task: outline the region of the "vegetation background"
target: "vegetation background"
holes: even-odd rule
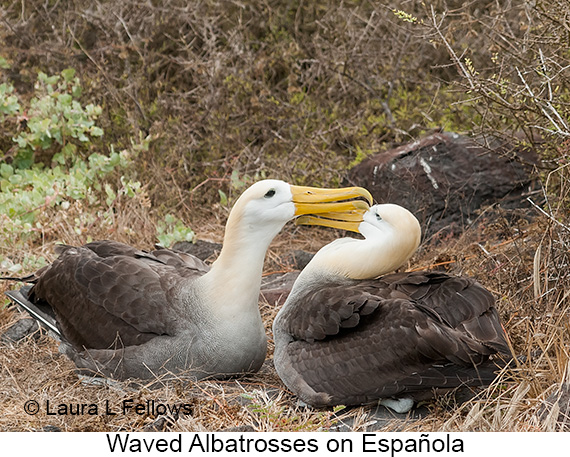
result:
[[[431,414],[419,421],[392,420],[386,427],[428,430],[560,430],[567,426],[570,325],[568,320],[569,284],[570,6],[566,0],[501,1],[485,0],[332,1],[328,0],[199,1],[161,0],[136,1],[2,0],[0,8],[0,263],[2,274],[24,274],[52,259],[54,243],[82,243],[107,237],[144,247],[198,238],[221,241],[225,219],[236,197],[253,181],[270,176],[299,184],[338,186],[349,167],[369,156],[438,129],[468,134],[498,136],[534,148],[542,161],[534,172],[542,187],[536,204],[516,221],[498,218],[443,245],[423,245],[414,259],[414,266],[444,265],[451,273],[475,275],[497,295],[499,308],[516,353],[529,358],[469,402],[459,405],[448,395],[427,405]],[[240,380],[153,389],[121,383],[103,386],[83,385],[49,336],[37,334],[20,342],[0,345],[0,430],[219,430],[242,425],[258,431],[328,429],[346,420],[358,431],[374,425],[370,407],[319,411],[301,409],[277,378],[269,360],[259,374]],[[25,415],[22,404],[30,398],[69,403],[119,402],[129,399],[193,404],[192,416],[54,417]],[[277,239],[268,255],[267,271],[287,269],[281,255],[296,247],[314,251],[338,235],[331,231],[287,228]],[[0,330],[8,328],[22,316],[2,298]],[[268,332],[276,310],[261,302]],[[0,283],[0,293],[12,285]]]

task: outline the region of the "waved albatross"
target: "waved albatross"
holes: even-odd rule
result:
[[[115,241],[98,241],[79,247],[59,246],[59,256],[52,264],[25,278],[10,278],[32,283],[19,291],[7,292],[10,297],[57,332],[61,339],[60,351],[66,353],[82,372],[98,373],[118,379],[135,378],[145,379],[172,374],[189,376],[193,378],[220,377],[258,370],[264,361],[266,353],[266,336],[258,306],[262,269],[266,251],[271,241],[288,221],[299,215],[351,210],[369,206],[362,199],[371,201],[370,193],[361,188],[323,189],[295,186],[276,180],[264,180],[254,184],[240,196],[228,217],[222,251],[211,268],[193,256],[163,248],[148,253]],[[53,310],[54,322],[45,311],[46,307]]]
[[[288,298],[274,320],[273,329],[275,346],[274,365],[285,385],[305,403],[317,407],[333,405],[359,405],[378,401],[398,412],[408,412],[417,400],[432,396],[435,389],[447,390],[466,385],[487,385],[495,378],[497,368],[489,357],[494,353],[510,354],[505,333],[501,325],[492,294],[471,278],[451,276],[441,272],[415,272],[386,274],[396,269],[412,256],[420,243],[421,231],[418,221],[408,210],[393,204],[374,205],[367,211],[355,211],[353,222],[344,222],[344,229],[360,232],[365,239],[341,238],[323,247],[299,275]],[[328,220],[319,217],[302,216],[295,223],[309,225],[328,225]]]

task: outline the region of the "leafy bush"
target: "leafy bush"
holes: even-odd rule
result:
[[[93,137],[101,137],[104,131],[94,123],[101,112],[101,107],[91,104],[83,107],[77,99],[81,96],[81,86],[74,69],[65,69],[59,75],[49,76],[42,72],[38,74],[34,95],[25,106],[19,102],[12,86],[5,83],[0,86],[0,94],[7,98],[0,108],[0,121],[10,116],[16,116],[22,129],[12,138],[17,145],[14,149],[12,164],[17,168],[29,168],[41,158],[52,159],[63,165],[67,159],[72,159],[77,152],[79,146],[85,147]]]
[[[177,217],[171,214],[167,214],[162,221],[159,221],[157,225],[157,238],[161,246],[165,246],[167,247],[172,245],[177,241],[186,241],[190,242],[194,240],[195,233],[189,228]]]
[[[94,153],[92,139],[101,137],[104,132],[96,123],[102,107],[92,104],[84,106],[79,101],[82,89],[74,70],[68,69],[55,76],[39,73],[33,96],[29,100],[19,97],[10,82],[0,84],[0,121],[6,135],[12,134],[13,144],[0,163],[0,245],[13,252],[47,237],[58,220],[65,219],[67,226],[83,241],[90,241],[90,235],[84,228],[97,224],[100,229],[114,230],[116,223],[117,202],[122,199],[144,201],[149,200],[139,181],[127,178],[124,174],[133,164],[133,159],[150,146],[150,136],[131,143],[131,147],[116,153],[112,145],[108,154]],[[163,243],[169,244],[179,239],[192,240],[192,232],[177,219],[170,216],[158,227],[157,237]],[[33,259],[26,257],[18,264],[7,258],[0,262],[1,269],[13,272],[38,266],[45,262],[43,258]],[[39,158],[50,159],[51,166],[46,166]],[[124,231],[136,233],[126,226]],[[120,180],[113,179],[120,172]],[[90,211],[84,211],[82,206],[87,206]],[[19,132],[12,132],[14,127],[18,128]]]
[[[6,41],[18,50],[37,42],[50,49],[49,59],[40,53],[14,53],[9,56],[24,83],[29,85],[26,68],[77,68],[104,110],[99,120],[112,144],[119,144],[139,129],[159,137],[136,163],[140,179],[154,183],[148,190],[151,199],[166,212],[178,203],[181,189],[201,189],[195,194],[193,212],[199,212],[225,195],[230,203],[237,193],[231,179],[234,170],[247,181],[263,175],[304,184],[333,186],[341,182],[348,164],[385,149],[387,144],[410,140],[433,128],[442,126],[467,131],[472,127],[472,116],[454,103],[465,95],[446,88],[455,71],[436,64],[448,64],[446,52],[425,39],[417,24],[405,18],[426,19],[416,11],[398,15],[393,12],[405,7],[401,3],[343,2],[333,5],[330,1],[304,2],[277,0],[262,2],[227,3],[216,0],[193,2],[169,0],[155,4],[127,0],[120,2],[92,2],[88,8],[78,3],[66,8],[44,8],[38,0],[31,0],[36,8],[6,10],[6,21],[22,33],[7,33]]]
[[[11,84],[3,83],[0,86],[0,100],[2,100],[0,107],[0,120],[3,120],[5,116],[10,116],[16,114],[20,110],[20,106],[18,102],[18,98],[13,94],[14,90],[13,86]]]

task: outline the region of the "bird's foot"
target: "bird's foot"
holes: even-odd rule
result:
[[[414,402],[412,398],[408,397],[404,397],[396,399],[388,398],[379,400],[379,404],[388,408],[392,410],[397,413],[402,414],[408,413],[412,408],[414,406]]]
[[[119,384],[115,381],[110,379],[94,375],[88,375],[77,373],[78,377],[82,385],[97,386],[106,386]]]

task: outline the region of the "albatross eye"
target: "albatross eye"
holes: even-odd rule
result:
[[[270,189],[264,196],[264,198],[270,198],[274,196],[276,192],[274,189]]]
[[[377,221],[382,221],[382,217],[377,213],[375,213],[375,218],[376,216]]]

